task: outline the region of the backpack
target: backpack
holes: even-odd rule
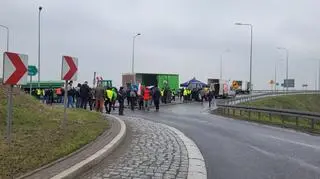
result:
[[[133,91],[130,92],[130,97],[136,97],[136,93]]]

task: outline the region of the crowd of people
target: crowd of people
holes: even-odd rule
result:
[[[180,101],[186,102],[193,101],[201,101],[199,102],[209,101],[209,106],[211,107],[212,100],[216,99],[213,91],[207,88],[195,89],[197,88],[191,90],[187,88],[183,88],[178,90],[170,90],[169,88],[163,89],[159,89],[158,86],[141,86],[137,89],[133,87],[125,89],[121,87],[118,89],[114,87],[105,87],[99,82],[95,88],[90,88],[86,80],[83,84],[78,83],[74,88],[72,80],[67,85],[67,90],[63,87],[58,88],[38,89],[34,89],[32,92],[33,95],[47,104],[51,105],[54,103],[64,103],[67,108],[80,108],[87,109],[88,105],[90,110],[95,110],[102,113],[104,111],[109,114],[114,110],[117,102],[119,110],[119,115],[123,115],[125,99],[127,101],[127,105],[133,112],[136,108],[140,110],[145,110],[149,111],[151,106],[155,106],[156,111],[159,111],[159,107],[160,103],[170,103],[171,101],[175,101],[175,96],[180,97]],[[64,101],[65,92],[67,97],[67,101]]]
[[[64,103],[67,108],[80,108],[87,109],[88,105],[90,110],[95,110],[99,112],[103,112],[105,110],[106,113],[110,114],[111,110],[115,110],[117,102],[118,106],[120,115],[123,115],[125,99],[126,101],[127,99],[129,108],[133,111],[136,107],[140,110],[148,110],[148,112],[153,104],[158,112],[159,110],[159,105],[161,101],[166,103],[168,100],[164,98],[164,91],[160,90],[157,86],[151,88],[142,86],[139,91],[134,88],[128,88],[126,91],[122,86],[118,89],[114,87],[105,87],[99,82],[95,88],[89,88],[87,80],[82,84],[78,83],[74,88],[72,80],[67,85],[67,90],[63,87],[58,88],[54,89],[53,88],[43,89],[33,89],[32,94],[45,103],[51,105],[54,103]],[[68,100],[64,101],[64,96],[66,92],[67,99]]]
[[[186,88],[182,88],[179,95],[181,101],[183,98],[183,102],[196,101],[202,102],[207,101],[209,102],[209,107],[211,107],[212,102],[215,102],[216,95],[214,91],[208,88],[204,87],[205,88],[195,88],[191,90],[191,89]]]
[[[134,110],[137,105],[138,107],[138,109],[141,110],[147,110],[149,111],[151,106],[154,105],[156,109],[156,111],[159,111],[159,108],[160,102],[162,98],[161,90],[159,89],[157,85],[152,87],[140,86],[142,87],[138,90],[134,88],[128,88],[126,91],[127,105],[130,106],[131,110]]]

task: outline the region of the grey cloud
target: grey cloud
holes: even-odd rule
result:
[[[10,25],[11,33],[11,50],[28,54],[31,64],[37,64],[37,5],[43,5],[44,9],[41,15],[42,19],[42,66],[42,79],[59,79],[60,75],[61,55],[66,54],[79,57],[79,81],[91,80],[93,72],[96,71],[107,79],[113,79],[116,85],[121,85],[121,73],[131,71],[132,37],[137,31],[143,34],[136,39],[136,71],[146,72],[179,73],[181,77],[181,82],[194,76],[204,81],[209,77],[219,77],[219,65],[220,55],[227,47],[232,51],[223,55],[223,73],[225,79],[236,79],[249,80],[249,28],[242,26],[235,26],[234,23],[239,21],[254,24],[253,82],[256,88],[269,88],[267,81],[274,78],[274,65],[276,61],[284,58],[284,53],[276,49],[277,46],[283,46],[288,48],[290,53],[290,76],[296,78],[298,87],[301,88],[301,83],[310,83],[310,88],[314,88],[317,61],[308,59],[317,59],[320,55],[318,50],[320,26],[317,22],[320,15],[318,8],[320,4],[318,0],[299,1],[285,0],[245,0],[241,1],[235,0],[216,1],[208,0],[195,1],[191,0],[159,1],[139,0],[135,1],[125,0],[114,1],[108,0],[96,0],[92,1],[72,0],[67,1],[59,0],[41,0],[35,1],[13,0],[1,0],[0,7],[3,7],[0,13],[0,24]],[[278,78],[282,80],[285,75],[285,62],[278,62]],[[2,53],[5,46],[4,42],[5,32],[1,28],[0,33],[0,48]]]

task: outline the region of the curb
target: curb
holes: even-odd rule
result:
[[[167,127],[178,135],[183,142],[186,147],[188,154],[188,174],[187,179],[207,179],[207,172],[205,162],[203,157],[199,149],[195,143],[189,138],[185,135],[179,130],[173,127],[169,126],[165,124],[160,124],[162,125],[166,127]]]
[[[90,168],[96,165],[100,162],[118,147],[124,139],[126,135],[127,129],[125,124],[122,120],[115,116],[111,115],[106,115],[112,117],[118,121],[120,123],[121,127],[120,131],[114,139],[108,144],[94,154],[82,161],[58,174],[51,178],[52,179],[69,179],[74,178],[82,173],[86,171]]]

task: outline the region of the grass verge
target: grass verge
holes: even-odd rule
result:
[[[63,119],[63,108],[52,107],[41,104],[30,96],[28,95],[22,94],[17,90],[15,89],[13,115],[13,124],[12,143],[10,147],[7,145],[4,139],[7,109],[7,103],[5,90],[4,86],[0,86],[0,170],[0,178],[16,177],[58,159],[71,153],[92,141],[104,131],[108,126],[107,121],[98,113],[93,113],[83,110],[68,110],[68,118],[67,127],[64,129],[61,128],[61,119]]]
[[[312,94],[297,94],[295,95],[286,95],[280,96],[268,97],[248,102],[242,103],[239,105],[245,105],[257,107],[265,107],[281,109],[291,109],[300,111],[319,112],[320,112],[320,95]]]

